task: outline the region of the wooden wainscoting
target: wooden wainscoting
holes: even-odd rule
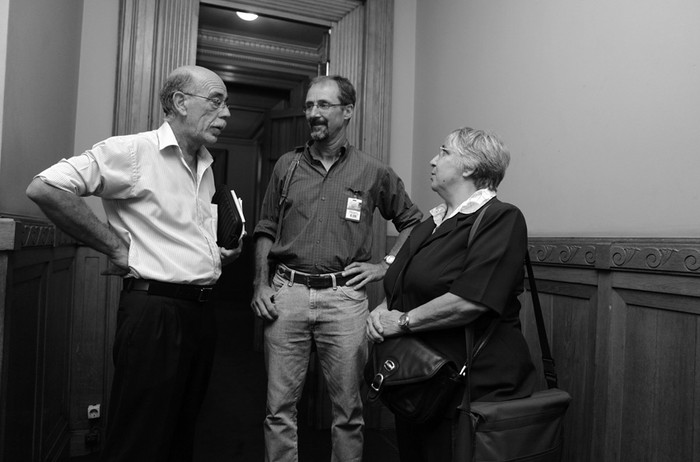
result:
[[[550,340],[558,371],[560,387],[572,393],[573,401],[566,418],[564,461],[700,461],[700,376],[700,239],[588,239],[530,238],[530,253]],[[523,327],[536,363],[540,356],[529,293],[523,295]]]
[[[68,418],[70,343],[73,270],[75,247],[57,241],[53,226],[25,223],[7,218],[0,218],[0,277],[2,284],[0,303],[0,330],[2,342],[0,355],[0,462],[27,461],[50,461],[65,460],[68,455]]]
[[[70,455],[80,455],[90,452],[85,443],[85,435],[91,427],[101,430],[104,419],[90,424],[87,417],[87,404],[99,404],[106,407],[112,371],[111,349],[121,278],[100,276],[100,272],[106,268],[106,257],[80,245],[54,229],[53,225],[0,216],[0,462],[38,462],[67,460]]]
[[[109,266],[106,256],[89,248],[82,246],[77,248],[75,263],[75,295],[72,312],[71,363],[70,432],[71,438],[70,451],[72,456],[81,455],[99,450],[101,444],[87,446],[85,437],[91,430],[99,433],[100,444],[104,436],[105,421],[113,374],[112,348],[116,325],[116,317],[122,283],[121,277],[100,275]],[[87,417],[88,405],[100,404],[102,416],[98,421],[89,421]]]

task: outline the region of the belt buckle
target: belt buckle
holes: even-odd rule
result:
[[[206,288],[201,288],[197,299],[198,302],[205,302],[209,300],[213,288],[209,287],[204,287]]]

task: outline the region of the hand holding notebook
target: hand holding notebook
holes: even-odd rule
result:
[[[242,207],[242,201],[236,194],[234,190],[230,189],[225,185],[220,185],[212,199],[212,203],[217,204],[218,208],[217,241],[218,246],[228,249],[234,249],[238,247],[242,238],[246,235],[245,224],[245,220]]]

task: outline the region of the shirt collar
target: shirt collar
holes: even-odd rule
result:
[[[168,122],[164,122],[157,130],[157,134],[159,146],[159,150],[161,151],[170,146],[179,146],[176,138],[173,131]]]
[[[343,158],[343,157],[349,150],[351,146],[349,140],[346,139],[345,143],[341,146],[339,158]],[[316,142],[313,140],[309,140],[306,145],[306,150],[308,153],[311,158],[310,147]]]
[[[179,145],[172,129],[168,122],[164,122],[157,130],[157,134],[159,147],[159,150],[162,151],[171,146],[176,147],[179,154],[182,155]],[[205,162],[205,166],[209,165],[213,162],[213,158],[207,149],[202,145],[198,150],[198,158]]]
[[[491,199],[496,196],[496,192],[489,189],[481,189],[476,191],[465,201],[459,206],[448,216],[446,216],[447,204],[443,203],[430,210],[430,212],[436,225],[436,229],[445,221],[453,217],[459,213],[466,214],[471,214],[478,210],[480,207]]]

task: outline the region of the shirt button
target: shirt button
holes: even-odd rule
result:
[[[320,200],[325,201],[326,200],[325,196],[320,198],[322,199]]]

